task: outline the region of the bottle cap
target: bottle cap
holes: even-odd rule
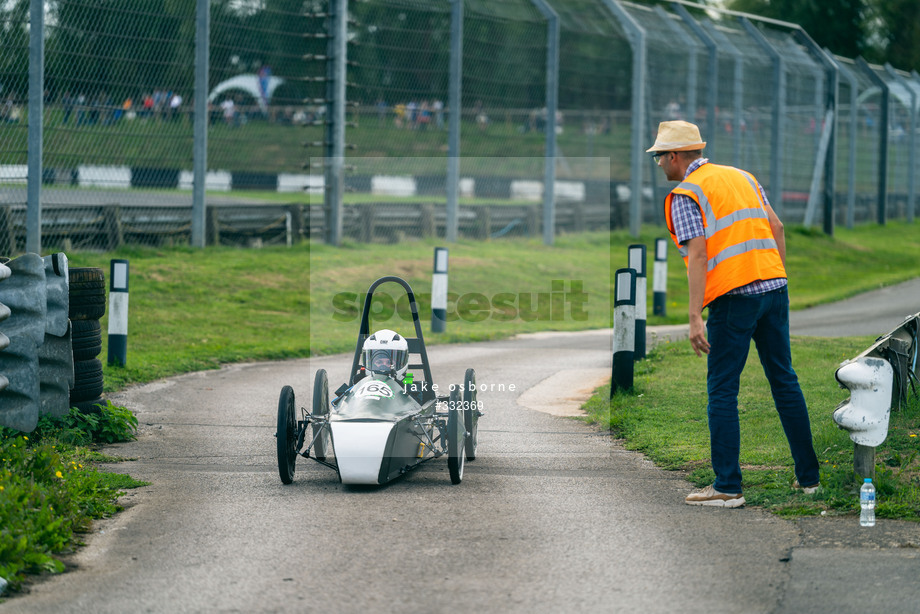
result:
[[[872,481],[872,479],[870,478],[864,478],[864,483],[871,483]]]

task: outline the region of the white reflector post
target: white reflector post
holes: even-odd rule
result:
[[[628,253],[629,268],[636,270],[635,309],[635,353],[634,357],[636,360],[645,358],[646,354],[647,291],[647,247],[642,244],[629,245]]]
[[[434,250],[434,258],[432,284],[432,295],[431,299],[432,309],[432,320],[431,329],[433,333],[440,333],[445,331],[446,323],[447,298],[448,284],[448,248],[436,247]]]
[[[663,238],[657,238],[655,244],[655,257],[653,273],[653,315],[666,317],[667,273],[667,240]]]
[[[613,358],[611,392],[611,398],[617,389],[630,390],[633,386],[635,344],[636,278],[636,271],[631,268],[617,270],[615,276],[614,324],[613,339]]]
[[[110,273],[108,335],[108,366],[125,366],[127,354],[129,264],[128,260],[114,259],[110,261]]]

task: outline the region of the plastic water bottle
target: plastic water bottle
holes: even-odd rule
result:
[[[860,525],[864,527],[870,527],[875,526],[875,488],[872,482],[871,478],[865,478],[864,483],[860,490],[860,502],[861,506]]]

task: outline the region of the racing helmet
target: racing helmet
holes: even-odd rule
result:
[[[408,342],[397,333],[387,328],[374,333],[365,340],[363,347],[365,368],[373,373],[395,374],[396,379],[402,379],[408,369]]]

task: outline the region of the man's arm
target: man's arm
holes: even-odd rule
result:
[[[702,353],[708,354],[710,346],[706,337],[705,326],[702,317],[703,302],[706,288],[706,278],[708,266],[708,260],[706,248],[706,240],[702,235],[688,240],[685,245],[688,250],[688,265],[689,307],[688,312],[690,328],[689,329],[691,345],[698,356]]]
[[[784,233],[784,228],[783,224],[769,203],[764,194],[764,208],[767,214],[769,223],[783,264],[785,267],[786,251]]]

